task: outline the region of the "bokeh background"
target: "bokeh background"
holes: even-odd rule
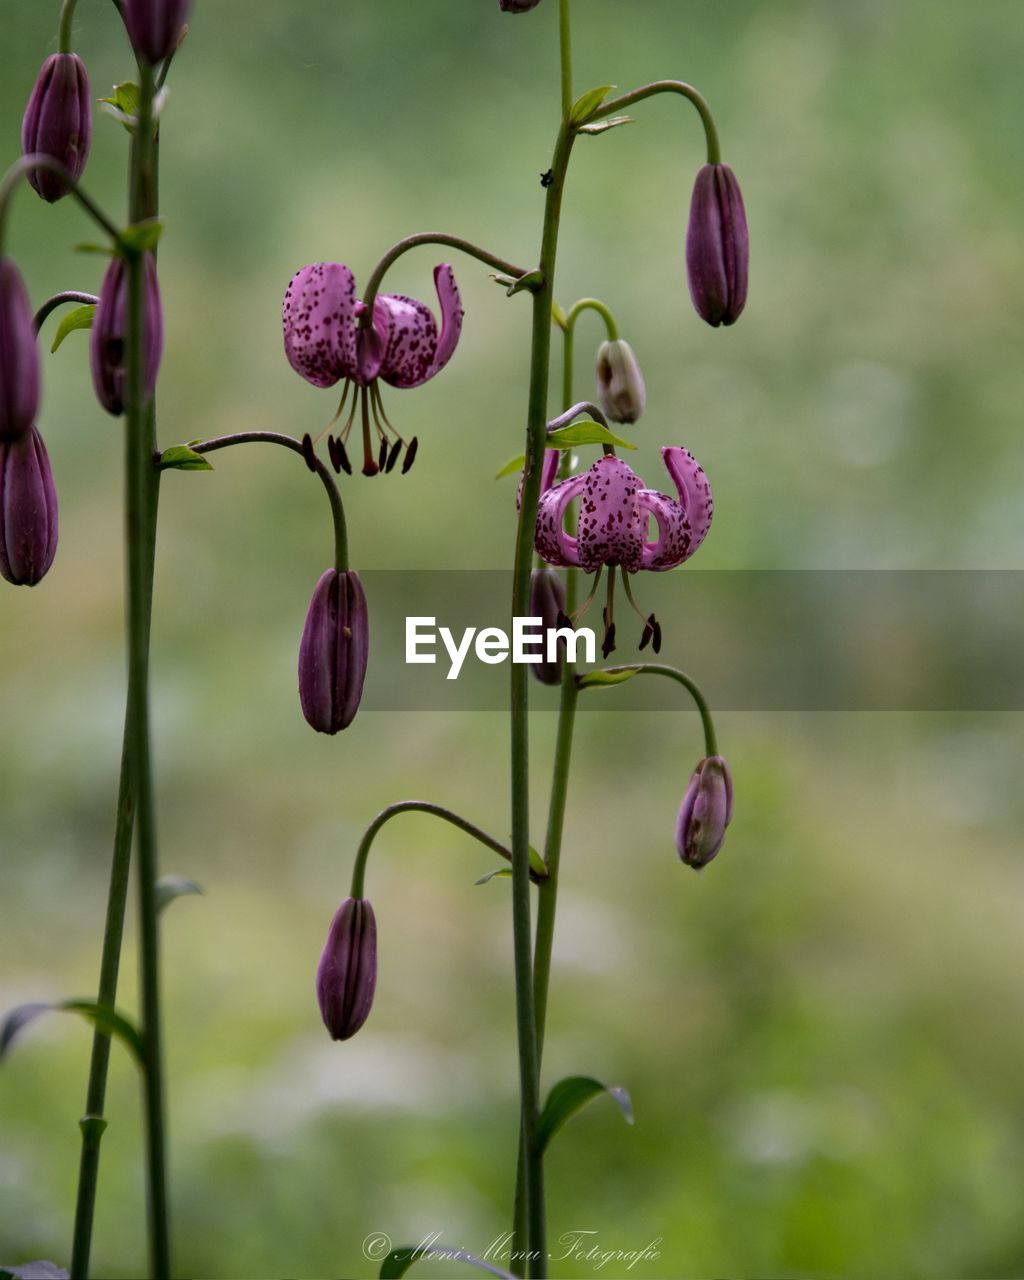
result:
[[[691,713],[615,712],[612,695],[579,726],[545,1075],[587,1072],[631,1088],[637,1128],[597,1104],[563,1133],[548,1162],[552,1235],[593,1230],[604,1249],[660,1248],[631,1272],[656,1278],[758,1275],[926,1280],[1024,1275],[1024,1060],[1020,714],[728,713],[719,724],[738,790],[727,850],[702,878],[679,866],[671,843],[676,807],[701,744]],[[1024,210],[1020,0],[729,0],[577,0],[577,85],[684,76],[707,92],[747,200],[754,248],[749,307],[734,330],[710,331],[690,311],[681,249],[690,184],[703,155],[698,119],[677,99],[644,104],[638,125],[579,143],[568,193],[558,297],[604,296],[645,364],[650,410],[637,429],[639,471],[653,477],[660,442],[686,442],[709,470],[718,500],[714,530],[690,571],[736,568],[1022,568]],[[512,1187],[516,1073],[507,881],[473,887],[489,863],[473,844],[421,817],[396,821],[378,842],[367,885],[381,924],[381,978],[371,1023],[344,1047],[326,1039],[313,996],[314,967],[361,829],[378,808],[399,796],[428,796],[506,832],[507,731],[498,714],[370,713],[333,741],[309,732],[298,711],[293,663],[308,596],[330,553],[329,519],[301,464],[256,448],[219,456],[216,475],[168,475],[163,486],[153,658],[163,867],[205,886],[164,918],[176,1267],[180,1275],[262,1278],[372,1275],[361,1241],[379,1231],[404,1244],[432,1234],[480,1252],[507,1227]],[[159,430],[164,444],[249,426],[315,432],[335,406],[292,374],[280,352],[279,299],[291,272],[317,258],[346,260],[363,281],[384,247],[413,230],[444,227],[531,262],[558,104],[555,4],[510,19],[489,0],[199,0],[165,114],[162,274],[168,323]],[[80,333],[47,362],[43,425],[61,496],[62,541],[54,570],[37,590],[0,592],[0,1004],[94,993],[113,814],[123,690],[119,426],[94,404]],[[520,447],[530,310],[459,261],[468,326],[445,376],[389,405],[422,450],[410,477],[347,484],[354,561],[360,568],[503,568],[514,536],[510,484],[490,477]],[[37,1023],[0,1073],[0,1263],[44,1256],[66,1264],[90,1033],[70,1018]],[[115,1053],[95,1247],[95,1275],[133,1277],[145,1265],[138,1090],[130,1065]],[[46,208],[25,190],[14,207],[9,240],[34,296],[97,286],[103,263],[71,251],[93,233],[69,202]],[[57,0],[0,0],[0,157],[18,155],[20,116],[39,63],[55,46]],[[98,95],[131,73],[127,45],[107,0],[79,0],[76,40]],[[110,207],[120,208],[127,137],[99,118],[87,184]],[[536,690],[534,814],[540,824],[555,723],[549,695]],[[406,257],[391,286],[429,298],[432,253]],[[585,391],[598,330],[580,325],[579,386]],[[128,950],[120,1004],[133,1008],[135,973]],[[562,1276],[595,1275],[594,1263],[563,1262]]]

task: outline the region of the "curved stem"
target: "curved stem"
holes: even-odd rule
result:
[[[75,181],[65,166],[48,155],[34,153],[21,157],[10,166],[0,181],[0,256],[3,250],[9,206],[14,191],[21,179],[34,170],[45,170],[59,177],[69,187],[69,192],[89,215],[113,241],[119,240],[120,232],[114,223]]]
[[[64,0],[60,15],[58,33],[58,52],[67,54],[71,51],[72,24],[77,0]]]
[[[706,137],[708,164],[721,164],[721,147],[716,125],[709,105],[699,91],[685,82],[673,80],[660,80],[608,101],[591,117],[591,122],[620,113],[636,103],[661,93],[673,93],[684,97],[694,105],[700,115]]]
[[[33,322],[37,336],[48,317],[56,309],[63,305],[74,302],[85,305],[97,305],[99,300],[98,296],[85,292],[68,290],[58,293],[46,300],[35,314]]]
[[[595,298],[585,298],[576,302],[570,309],[566,315],[564,325],[569,332],[573,330],[577,320],[582,313],[587,310],[593,310],[601,316],[605,324],[609,341],[616,341],[620,338],[617,326],[611,311],[606,304]]]
[[[361,839],[353,868],[351,887],[351,896],[355,898],[363,897],[366,864],[372,843],[383,826],[397,815],[409,812],[422,812],[450,823],[511,863],[513,854],[507,847],[482,829],[448,808],[427,801],[407,800],[389,805],[374,818]],[[531,869],[531,877],[537,882],[542,878]]]
[[[589,413],[601,426],[608,427],[606,416],[600,407],[593,403],[584,401],[576,404],[557,417],[547,423],[548,447],[553,447],[550,438],[560,430],[568,426],[575,418],[584,413]]]
[[[315,457],[315,470],[327,493],[331,507],[335,536],[335,568],[340,572],[347,572],[349,567],[346,523],[343,505],[339,489],[329,470],[320,458]],[[260,431],[252,431],[215,438],[189,446],[192,451],[201,455],[236,445],[251,443],[262,443],[275,444],[287,448],[305,459],[305,454],[301,442],[285,434]],[[157,466],[161,465],[158,457]]]
[[[519,279],[528,274],[527,269],[512,264],[467,240],[444,233],[426,232],[407,237],[393,245],[380,260],[372,273],[363,297],[365,308],[361,322],[364,327],[368,327],[372,321],[374,302],[386,272],[403,254],[416,247],[431,244],[454,248],[490,266],[500,273]]]
[[[679,669],[664,664],[643,663],[616,666],[592,673],[597,676],[631,673],[663,676],[681,684],[690,694],[700,714],[705,738],[706,755],[713,756],[718,754],[717,741],[711,711],[707,701],[694,680]],[[589,673],[575,677],[579,689],[594,688],[607,688],[615,686],[591,682]]]

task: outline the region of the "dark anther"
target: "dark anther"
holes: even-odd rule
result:
[[[413,437],[408,446],[402,466],[402,474],[406,474],[411,468],[414,462],[418,448],[418,437]]]
[[[660,653],[662,642],[662,629],[660,624],[652,613],[650,619],[650,623],[653,628],[653,642],[652,646],[655,654]]]
[[[313,445],[312,439],[309,433],[305,433],[301,442],[302,453],[307,466],[310,471],[316,473],[316,457]]]
[[[602,646],[602,655],[606,660],[616,647],[615,638],[616,627],[613,622],[606,630]]]
[[[335,441],[337,460],[337,466],[347,474],[352,475],[352,468],[344,442],[339,437]]]
[[[652,639],[654,634],[654,629],[649,621],[645,624],[639,646],[639,650],[642,651],[646,648]]]
[[[378,453],[378,471],[384,471],[388,458],[388,443],[386,438],[382,436]]]
[[[573,629],[572,620],[565,612],[559,609],[556,616],[556,629]]]
[[[337,446],[337,442],[333,435],[328,435],[328,453],[330,462],[335,472],[340,474],[341,466]]]
[[[541,179],[540,179],[542,187],[546,189],[551,186],[554,180],[553,170],[549,169],[541,175]]]
[[[402,444],[401,440],[396,440],[392,447],[387,459],[384,473],[388,474],[392,471],[396,463],[401,450]]]

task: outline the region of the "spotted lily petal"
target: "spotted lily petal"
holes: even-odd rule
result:
[[[545,449],[542,467],[541,484],[541,495],[546,494],[555,483],[560,462],[560,451],[556,449]],[[519,480],[516,501],[517,512],[521,508],[522,491],[525,472],[521,472]]]
[[[589,472],[566,479],[548,490],[540,498],[535,535],[535,546],[537,551],[548,563],[558,567],[580,567],[579,547],[577,539],[564,532],[564,516],[569,503],[583,491]]]
[[[435,268],[434,279],[441,310],[442,326],[432,371],[430,376],[434,376],[444,368],[454,353],[461,334],[464,315],[464,310],[452,267],[448,264],[442,264]]]
[[[442,264],[435,271],[435,282],[442,313],[442,330],[439,336],[435,318],[428,306],[419,300],[399,295],[384,295],[378,300],[387,308],[390,318],[390,336],[380,373],[384,380],[397,387],[409,388],[421,385],[437,374],[449,361],[455,349],[461,332],[463,313],[459,292],[450,265]]]
[[[344,376],[352,376],[357,372],[355,319],[357,302],[353,274],[345,265],[334,263],[318,263],[304,267],[292,279],[285,293],[283,305],[284,346],[288,360],[297,373],[315,386],[325,388],[333,386]]]
[[[658,526],[658,537],[653,541],[644,541],[642,567],[647,570],[660,571],[671,569],[688,559],[694,550],[692,526],[680,504],[665,494],[646,489],[640,491],[638,498],[641,510],[646,515],[653,516]]]
[[[642,567],[644,545],[642,520],[638,500],[640,480],[629,466],[616,457],[606,456],[601,458],[585,473],[579,520],[579,565],[585,572],[592,572],[604,564],[617,564],[631,574]]]
[[[644,503],[658,522],[661,537],[654,543],[645,545],[644,568],[662,570],[671,568],[693,555],[702,544],[710,527],[713,515],[713,502],[710,485],[703,469],[687,449],[680,447],[665,447],[661,449],[663,461],[679,493],[679,503],[684,523],[672,519],[670,510],[651,500],[649,491]],[[654,495],[674,507],[676,503],[662,495]],[[688,537],[684,546],[683,529]]]

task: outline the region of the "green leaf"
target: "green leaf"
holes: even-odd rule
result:
[[[119,242],[122,250],[131,253],[140,253],[154,249],[158,243],[163,232],[165,224],[161,219],[156,218],[142,221],[129,226],[120,233]]]
[[[475,881],[475,886],[480,886],[488,883],[496,878],[508,878],[512,876],[511,868],[507,867],[502,867],[487,873]]]
[[[200,885],[193,881],[172,875],[160,877],[156,885],[156,894],[157,910],[162,911],[173,901],[177,898],[188,895],[202,895],[203,891]]]
[[[525,454],[520,454],[508,461],[499,471],[495,476],[496,480],[501,479],[518,471],[522,470],[525,464]]]
[[[159,466],[160,470],[169,469],[176,469],[184,471],[214,471],[213,467],[207,458],[185,445],[171,446],[161,454]]]
[[[542,878],[547,878],[548,874],[548,868],[541,854],[533,847],[533,846],[529,846],[529,861],[532,870]]]
[[[79,307],[67,313],[62,320],[57,330],[51,349],[51,353],[55,353],[69,334],[74,331],[83,329],[88,330],[92,328],[96,310],[96,304],[88,304]]]
[[[51,1011],[62,1011],[75,1012],[109,1035],[118,1039],[127,1047],[138,1064],[142,1064],[144,1052],[140,1033],[131,1021],[111,1008],[90,1000],[71,999],[54,1003],[30,1003],[15,1008],[5,1019],[0,1030],[0,1060],[6,1055],[15,1039],[28,1024],[43,1013]]]
[[[111,246],[92,243],[79,243],[74,246],[74,251],[78,253],[111,257],[115,255],[115,249]]]
[[[579,97],[573,105],[570,115],[570,123],[575,126],[580,126],[586,123],[593,114],[597,112],[609,94],[616,86],[612,85],[606,85],[588,90]]]
[[[579,1076],[562,1079],[552,1088],[538,1121],[537,1136],[540,1152],[545,1151],[556,1133],[567,1121],[595,1098],[606,1093],[616,1102],[628,1124],[634,1123],[631,1100],[627,1091],[620,1086],[605,1086],[594,1078]]]
[[[126,81],[114,87],[111,96],[98,99],[102,103],[109,104],[121,112],[134,118],[138,115],[140,96],[139,86],[132,82]]]
[[[628,116],[616,116],[592,123],[580,126],[578,130],[582,134],[598,135],[620,126],[635,123],[635,118]]]
[[[549,434],[547,444],[549,448],[567,449],[572,447],[595,444],[610,445],[634,450],[637,446],[615,435],[607,428],[592,420],[583,420]]]
[[[449,1248],[436,1242],[427,1246],[405,1247],[392,1250],[384,1260],[379,1273],[380,1280],[400,1280],[417,1261],[425,1257],[447,1262],[459,1262],[486,1272],[503,1280],[514,1280],[513,1276],[508,1272],[499,1268],[460,1249]]]
[[[577,684],[579,688],[601,687],[609,687],[624,684],[639,673],[636,669],[620,671],[612,671],[596,670],[577,677]]]
[[[511,297],[523,290],[532,290],[540,285],[543,281],[543,273],[538,270],[533,270],[512,281],[506,291],[506,296]]]
[[[552,320],[555,325],[564,330],[567,322],[567,317],[565,311],[557,302],[552,302]]]

